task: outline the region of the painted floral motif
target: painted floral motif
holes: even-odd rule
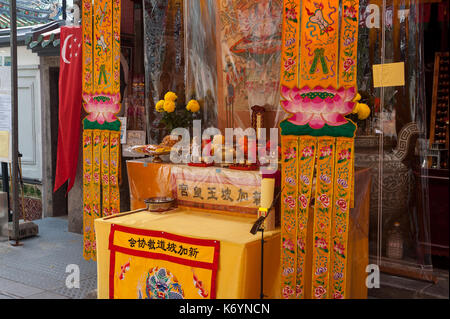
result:
[[[308,203],[308,201],[307,197],[303,194],[299,196],[299,202],[300,202],[303,209],[307,207]]]
[[[298,238],[297,242],[298,248],[302,253],[305,253],[305,247],[306,245],[303,239],[304,238],[299,237],[301,238]]]
[[[86,147],[90,145],[91,145],[91,137],[89,136],[85,136],[84,143],[84,147]]]
[[[351,150],[349,149],[345,149],[341,151],[338,156],[339,157],[338,162],[339,163],[340,163],[347,160],[351,159]]]
[[[331,180],[328,175],[324,174],[321,174],[320,176],[320,180],[327,184],[330,184],[331,182]]]
[[[294,209],[295,207],[295,201],[293,197],[291,196],[287,196],[285,199],[285,203],[287,203],[290,209]]]
[[[316,237],[315,243],[315,247],[322,249],[325,251],[329,251],[328,250],[327,244],[328,245],[326,240],[322,238],[318,238]]]
[[[334,280],[338,280],[343,278],[343,274],[340,272],[338,272],[333,275]]]
[[[340,177],[337,181],[338,184],[344,188],[348,188],[348,184],[347,180],[343,179],[340,179]]]
[[[302,154],[302,160],[312,156],[314,155],[314,152],[312,147],[307,147],[303,149]]]
[[[295,180],[294,178],[290,177],[286,177],[286,183],[290,184],[290,185],[294,186],[296,185]]]
[[[343,295],[340,293],[342,292],[336,291],[333,293],[333,299],[343,299]]]
[[[355,62],[352,58],[348,58],[344,60],[343,64],[344,72],[349,73],[351,71],[351,67],[355,64]]]
[[[286,276],[287,276],[293,273],[294,271],[295,270],[291,267],[285,267],[283,270],[283,275]]]
[[[285,71],[289,71],[293,68],[296,63],[295,59],[291,58],[287,58],[289,59],[286,59],[284,63],[284,67]]]
[[[314,294],[315,298],[320,299],[326,294],[326,291],[324,287],[320,286],[318,286],[318,287],[314,289]]]
[[[296,285],[296,294],[297,298],[303,294],[303,290],[300,285]]]
[[[294,6],[290,8],[286,8],[285,13],[286,13],[285,15],[286,19],[290,20],[294,22],[297,22],[297,14]]]
[[[337,90],[330,86],[326,89],[319,86],[312,89],[306,86],[301,89],[295,87],[291,89],[285,86],[282,86],[281,92],[284,99],[281,103],[285,110],[294,115],[287,121],[299,126],[308,124],[312,129],[320,129],[326,124],[333,126],[339,126],[348,123],[344,116],[352,112],[356,104],[352,101],[356,93],[354,87],[348,88],[341,88]]]
[[[342,198],[340,198],[336,203],[339,207],[343,213],[344,212],[345,212],[347,208],[347,201]]]
[[[285,286],[282,291],[283,298],[288,299],[294,294],[294,290],[289,286]]]
[[[309,185],[310,184],[310,180],[308,176],[302,174],[300,177],[300,179],[305,185]]]
[[[327,272],[327,267],[318,267],[316,270],[315,274],[318,275],[318,276],[323,274]]]
[[[357,21],[357,11],[353,5],[350,6],[344,5],[344,17],[350,19],[354,21]]]
[[[296,158],[296,149],[295,147],[291,147],[287,149],[286,150],[284,154],[285,156],[285,161]]]
[[[322,159],[326,157],[331,155],[332,154],[332,150],[331,146],[324,146],[326,147],[322,147],[319,151],[320,152],[320,156]]]
[[[294,251],[294,244],[292,240],[290,239],[283,239],[283,248],[288,250],[290,251]]]
[[[319,196],[318,200],[321,204],[322,202],[323,207],[325,207],[325,208],[329,206],[330,199],[329,198],[326,194],[323,194]]]
[[[344,252],[345,254],[345,248],[343,244],[340,243],[336,243],[335,241],[334,245],[333,250],[339,255],[344,258],[345,258]]]
[[[85,103],[85,109],[88,114],[87,119],[91,122],[97,122],[101,125],[105,123],[105,122],[109,123],[113,122],[117,120],[115,114],[120,111],[120,93],[113,95],[104,94],[96,96],[88,94],[83,94],[83,98]]]

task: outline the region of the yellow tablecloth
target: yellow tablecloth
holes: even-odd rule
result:
[[[147,212],[125,213],[96,220],[98,276],[98,298],[109,298],[109,256],[108,243],[110,227],[114,224],[143,229],[168,232],[178,235],[197,238],[218,240],[221,242],[216,294],[216,298],[259,298],[260,280],[260,233],[255,236],[249,233],[255,219],[244,217],[222,215],[203,211],[180,208],[162,215]],[[367,298],[367,288],[364,281],[368,275],[365,271],[368,261],[368,236],[370,193],[370,172],[367,168],[355,171],[355,208],[351,209],[350,214],[347,288],[349,298]],[[153,196],[171,195],[168,183],[158,183],[161,177],[170,175],[170,166],[165,164],[146,165],[140,161],[128,163],[132,209],[138,209],[145,205],[142,199]],[[280,231],[265,232],[264,294],[271,298],[281,298],[280,279],[281,275],[280,254]],[[305,266],[306,278],[305,286],[306,298],[310,298],[311,274],[311,257]],[[311,218],[308,225],[309,233],[307,239],[307,247],[313,247],[312,225],[313,219]]]
[[[260,233],[253,235],[249,233],[254,220],[233,216],[226,216],[182,209],[177,209],[163,214],[151,213],[144,211],[133,213],[125,213],[109,218],[108,217],[95,220],[95,227],[97,239],[98,298],[105,299],[109,297],[109,283],[110,253],[108,249],[108,242],[110,230],[112,224],[148,230],[163,231],[177,235],[196,238],[220,240],[220,254],[216,282],[216,298],[221,299],[252,299],[259,298],[260,288]],[[280,278],[280,232],[276,231],[265,232],[264,292],[270,298],[280,298],[279,284]]]

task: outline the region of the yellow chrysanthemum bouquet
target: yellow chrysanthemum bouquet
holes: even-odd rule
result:
[[[163,100],[158,101],[155,106],[156,111],[163,114],[161,122],[166,128],[169,132],[178,127],[186,127],[184,128],[191,127],[194,116],[194,114],[200,112],[200,105],[198,101],[194,99],[191,99],[186,106],[187,107],[177,108],[177,104],[176,101],[178,97],[174,92],[168,91],[165,95]]]

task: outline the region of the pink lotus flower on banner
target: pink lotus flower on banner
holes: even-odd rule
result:
[[[293,289],[289,286],[285,286],[282,291],[283,298],[287,299],[294,293]]]
[[[339,126],[348,123],[344,116],[352,112],[356,104],[352,101],[356,93],[354,87],[346,89],[344,88],[336,89],[332,87],[324,88],[318,86],[312,89],[306,86],[301,89],[295,87],[291,89],[282,85],[281,93],[284,99],[281,103],[285,110],[294,115],[288,121],[295,125],[304,125],[308,124],[312,129],[320,129],[326,124],[333,126]]]
[[[322,297],[326,292],[326,290],[321,286],[318,287],[314,289],[314,294],[315,298],[319,299],[323,298]]]
[[[117,120],[115,114],[119,112],[120,108],[120,94],[111,95],[109,94],[93,95],[87,94],[83,94],[83,99],[85,103],[85,109],[88,114],[87,119],[92,122],[98,122],[99,124],[103,124],[106,122],[110,123]]]

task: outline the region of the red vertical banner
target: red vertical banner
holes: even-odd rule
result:
[[[58,189],[67,181],[69,181],[68,192],[72,187],[75,180],[79,146],[80,130],[80,119],[82,103],[82,31],[81,27],[69,27],[65,26],[61,27],[60,36],[61,49],[60,56],[59,95],[59,130],[58,135],[57,158],[54,192]]]

